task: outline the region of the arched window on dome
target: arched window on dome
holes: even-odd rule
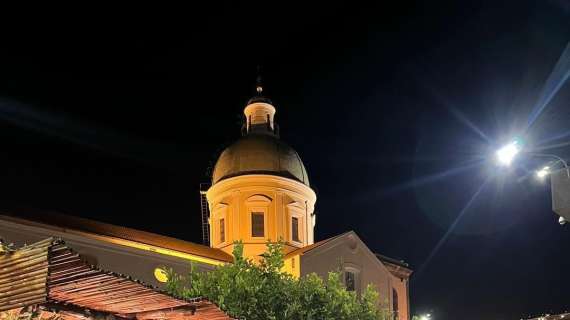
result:
[[[292,217],[291,225],[291,229],[292,235],[291,237],[293,242],[301,242],[299,232],[299,218],[297,217]]]
[[[221,218],[220,220],[219,218],[219,228],[220,230],[219,235],[219,239],[220,243],[224,243],[226,241],[225,230],[225,218]]]
[[[265,212],[261,211],[257,211],[255,212],[251,212],[251,236],[257,238],[265,237]]]
[[[288,204],[287,207],[288,233],[288,241],[295,245],[300,247],[305,244],[306,234],[306,229],[305,225],[306,221],[305,217],[307,212],[303,203],[294,201],[294,202]]]
[[[247,198],[246,203],[247,211],[249,215],[249,236],[251,240],[264,241],[268,238],[268,232],[267,228],[269,207],[271,205],[272,199],[264,195],[260,194],[256,194]]]
[[[229,239],[228,236],[228,230],[227,226],[228,220],[228,205],[224,203],[220,203],[215,206],[210,219],[210,223],[211,235],[210,240],[213,245],[217,246],[221,246],[226,245]]]

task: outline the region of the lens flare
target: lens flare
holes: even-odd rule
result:
[[[425,269],[440,249],[445,243],[448,238],[453,232],[463,217],[479,196],[487,184],[491,181],[491,177],[487,177],[487,178],[479,187],[473,194],[464,206],[442,237],[434,247],[428,256],[425,261],[420,267],[416,273],[416,277],[422,274]]]
[[[569,42],[546,81],[539,98],[537,102],[529,116],[527,124],[527,129],[531,127],[539,117],[552,99],[564,84],[570,77],[570,42]]]

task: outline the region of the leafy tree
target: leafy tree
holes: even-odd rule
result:
[[[232,317],[250,320],[282,320],[297,319],[318,320],[322,319],[355,320],[384,320],[393,319],[391,312],[378,306],[378,294],[374,287],[369,285],[359,298],[354,292],[348,292],[342,282],[340,271],[330,272],[326,282],[314,273],[298,279],[280,270],[284,267],[283,243],[268,243],[266,252],[258,264],[243,257],[243,245],[237,241],[233,254],[235,263],[221,266],[210,272],[198,272],[191,266],[189,273],[185,276],[177,274],[171,269],[166,269],[168,274],[167,291],[173,295],[188,298],[201,296],[207,298],[215,303]]]

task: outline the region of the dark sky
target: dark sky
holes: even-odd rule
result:
[[[20,206],[54,210],[200,242],[199,183],[208,181],[208,172],[221,148],[239,137],[242,107],[253,92],[257,64],[262,64],[266,91],[275,103],[282,137],[300,153],[318,195],[316,238],[321,239],[352,229],[356,231],[372,250],[408,261],[416,271],[411,283],[412,312],[432,312],[435,319],[518,319],[524,315],[569,310],[570,226],[561,227],[550,207],[550,185],[536,181],[529,172],[546,162],[522,156],[511,169],[498,168],[490,159],[493,149],[517,133],[537,149],[570,141],[570,84],[562,85],[530,128],[525,130],[530,113],[557,83],[546,81],[570,39],[570,1],[564,0],[379,2],[374,6],[354,1],[271,5],[263,3],[246,7],[213,1],[207,7],[117,8],[78,10],[72,15],[61,10],[61,16],[25,14],[0,32],[0,194],[2,206]],[[570,157],[570,146],[542,150]]]

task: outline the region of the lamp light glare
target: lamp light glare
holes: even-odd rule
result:
[[[550,172],[550,168],[547,166],[536,172],[536,176],[540,179],[542,179],[547,176]]]
[[[519,143],[517,141],[513,141],[499,149],[496,153],[497,159],[500,164],[507,166],[509,166],[515,157],[521,150]]]

